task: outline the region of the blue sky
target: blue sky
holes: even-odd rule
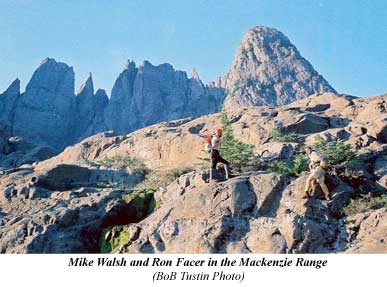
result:
[[[91,71],[93,75],[95,87],[106,89],[109,95],[113,84],[127,59],[133,59],[139,66],[145,58],[154,64],[169,62],[177,69],[189,71],[195,67],[204,82],[226,73],[230,66],[236,49],[246,31],[256,25],[272,26],[286,34],[301,53],[339,92],[360,96],[380,94],[387,91],[387,0],[362,1],[358,0],[294,0],[290,1],[270,0],[242,1],[224,0],[197,0],[193,1],[175,0],[152,1],[142,0],[79,1],[7,0],[0,0],[0,93],[17,77],[21,79],[23,89],[41,60],[48,56],[73,66],[76,74],[76,90]]]

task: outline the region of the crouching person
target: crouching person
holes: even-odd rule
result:
[[[311,172],[309,176],[306,181],[303,198],[308,198],[311,194],[311,190],[314,185],[318,183],[320,186],[324,194],[326,200],[330,200],[331,198],[329,190],[325,183],[325,176],[328,169],[328,162],[324,154],[319,152],[313,151],[311,147],[307,147],[305,150],[306,155],[309,157],[310,161],[309,167]]]

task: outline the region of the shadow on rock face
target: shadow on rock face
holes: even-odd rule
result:
[[[0,253],[94,253],[99,251],[98,244],[103,229],[109,226],[137,222],[147,215],[151,209],[150,205],[154,204],[153,193],[139,200],[138,195],[127,201],[121,199],[123,195],[132,193],[131,188],[143,177],[138,173],[127,170],[117,170],[91,169],[75,165],[60,164],[42,172],[30,170],[27,176],[21,171],[2,176],[0,187],[5,191],[0,194],[0,207],[7,207],[7,213],[0,219]],[[125,187],[114,186],[98,186],[106,181],[125,183]]]
[[[273,182],[273,186],[271,191],[266,197],[260,205],[260,207],[258,210],[258,216],[271,217],[275,217],[276,214],[279,207],[282,196],[283,193],[287,185],[290,181],[290,179],[286,179],[285,177],[277,182]]]
[[[49,170],[45,173],[36,178],[36,185],[50,190],[56,190],[63,191],[75,188],[78,188],[85,184],[89,182],[89,178],[92,172],[87,168],[76,165],[61,164]]]
[[[230,197],[230,203],[217,225],[216,231],[212,233],[212,236],[210,252],[213,253],[227,253],[230,243],[235,242],[240,242],[251,229],[249,220],[257,205],[257,196],[251,183],[249,182],[248,177],[234,178],[231,182],[227,183],[231,192]],[[245,246],[241,248],[248,249]]]
[[[329,123],[327,118],[325,117],[318,116],[313,114],[304,114],[299,118],[297,122],[291,124],[286,126],[283,126],[281,129],[282,132],[287,133],[294,132],[300,134],[318,133],[328,129],[329,127]]]
[[[84,205],[71,209],[67,208],[61,213],[56,213],[56,217],[54,222],[43,227],[44,231],[33,238],[26,248],[26,253],[99,253],[99,242],[103,228],[114,225],[124,225],[141,220],[143,218],[137,218],[139,210],[134,205],[132,201],[128,203],[119,199],[123,191],[117,190],[104,197],[97,203],[89,205]],[[143,216],[147,216],[148,206],[144,203],[145,210]],[[149,205],[153,197],[148,197],[147,201]]]
[[[347,235],[346,229],[343,228],[342,219],[343,215],[342,210],[345,205],[348,204],[355,191],[338,178],[334,177],[328,176],[326,183],[333,199],[329,201],[325,200],[323,193],[319,185],[315,186],[311,196],[306,200],[304,205],[305,209],[305,213],[296,215],[293,220],[294,228],[294,232],[293,236],[295,240],[289,251],[293,253],[329,253],[339,251],[343,248],[345,248]]]
[[[316,106],[306,108],[305,111],[314,112],[322,112],[330,108],[331,105],[329,104],[319,104],[315,105]]]

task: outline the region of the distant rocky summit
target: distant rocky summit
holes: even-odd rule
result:
[[[145,60],[142,66],[137,67],[133,61],[129,61],[124,70],[119,76],[113,87],[110,101],[105,110],[105,120],[107,128],[115,131],[119,133],[126,133],[158,122],[181,118],[190,116],[194,117],[215,112],[219,110],[224,97],[222,89],[218,88],[214,88],[204,85],[195,71],[190,79],[184,71],[175,71],[173,67],[169,64],[164,64],[155,66]]]
[[[74,97],[74,73],[73,68],[63,63],[57,63],[55,60],[46,58],[34,73],[26,88],[25,92],[18,97],[16,105],[13,112],[14,114],[12,121],[12,131],[13,135],[21,136],[32,142],[48,144],[56,148],[61,148],[68,139],[73,138],[73,117],[75,108]]]
[[[168,63],[155,66],[145,60],[140,66],[129,60],[115,82],[109,98],[106,92],[101,89],[95,91],[91,73],[77,93],[75,93],[73,68],[49,58],[43,60],[27,85],[24,94],[20,90],[20,80],[15,80],[5,92],[0,95],[0,124],[1,133],[9,137],[13,136],[20,137],[31,143],[47,146],[57,152],[61,151],[67,146],[78,142],[84,138],[99,132],[110,130],[123,134],[160,122],[187,117],[196,117],[220,111],[222,106],[229,110],[236,108],[264,105],[280,106],[316,93],[335,92],[325,79],[316,72],[308,61],[303,58],[298,51],[282,33],[272,28],[258,26],[247,32],[236,54],[231,68],[227,75],[207,84],[203,83],[195,69],[189,77],[186,72],[176,70]]]
[[[169,64],[154,66],[146,60],[143,65],[137,68],[133,61],[129,61],[124,70],[119,76],[113,88],[110,100],[104,90],[100,89],[95,92],[91,73],[82,86],[78,93],[74,94],[74,75],[73,68],[47,57],[34,73],[24,93],[20,93],[20,80],[15,80],[5,92],[0,95],[0,120],[3,126],[2,131],[6,131],[9,136],[19,136],[30,142],[48,146],[58,151],[62,150],[67,146],[75,143],[90,135],[107,130],[113,130],[118,133],[123,134],[155,123],[189,116],[196,117],[218,111],[224,98],[223,89],[203,84],[196,72],[189,79],[185,72],[177,71]]]
[[[275,29],[261,26],[257,26],[249,30],[244,37],[236,53],[230,70],[227,75],[217,81],[218,85],[225,88],[227,96],[224,103],[225,108],[229,110],[240,107],[247,107],[265,105],[278,106],[288,104],[296,100],[302,99],[316,93],[330,92],[335,94],[335,91],[323,77],[317,73],[309,62],[303,58],[297,49],[284,34]]]

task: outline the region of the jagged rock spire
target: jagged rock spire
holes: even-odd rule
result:
[[[201,81],[200,78],[200,77],[198,73],[194,67],[191,72],[191,78],[197,80],[197,81]]]
[[[78,95],[86,93],[93,95],[94,93],[94,87],[93,83],[92,74],[90,71],[86,80],[81,86],[78,92]]]
[[[17,77],[9,86],[3,94],[14,95],[19,95],[20,93],[20,81]]]

